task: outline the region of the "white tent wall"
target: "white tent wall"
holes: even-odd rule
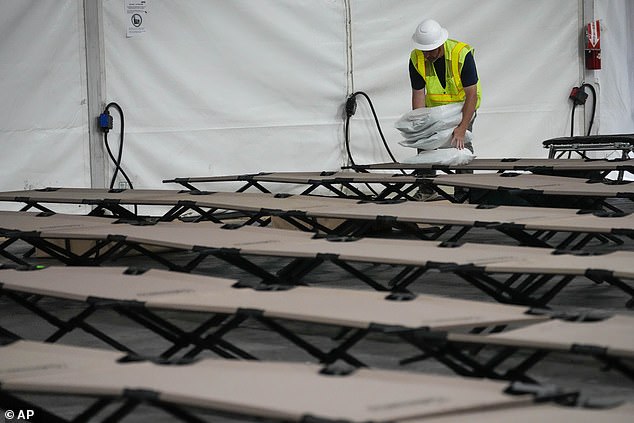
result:
[[[593,71],[600,87],[599,101],[600,119],[600,134],[634,133],[634,71],[634,17],[634,0],[596,0],[595,18],[600,20],[602,28],[601,37],[601,52],[602,70]]]
[[[147,32],[141,36],[126,38],[127,17],[121,0],[104,1],[107,93],[108,101],[116,101],[124,110],[126,121],[124,162],[130,178],[139,183],[135,187],[160,185],[162,179],[170,177],[267,171],[335,169],[341,165],[341,107],[346,95],[346,46],[344,10],[342,1],[292,0],[236,0],[148,1]]]
[[[599,106],[593,133],[634,133],[633,98],[633,5],[631,0],[482,0],[476,3],[457,0],[190,0],[186,2],[148,0],[144,35],[126,38],[128,19],[123,0],[102,0],[103,22],[105,70],[103,102],[117,102],[125,112],[125,147],[122,164],[137,187],[163,187],[162,178],[283,170],[334,170],[346,162],[342,112],[345,99],[353,90],[366,92],[372,100],[390,146],[399,160],[415,153],[397,145],[401,137],[393,127],[394,121],[411,107],[411,93],[407,71],[411,32],[424,17],[434,17],[449,29],[450,36],[473,45],[484,95],[474,129],[476,154],[480,157],[545,157],[542,140],[570,134],[570,89],[585,80],[600,87]],[[89,127],[97,116],[88,116],[83,4],[94,0],[25,0],[0,2],[0,86],[4,95],[0,107],[0,190],[50,186],[91,186]],[[365,99],[358,96],[358,111],[351,121],[351,147],[356,163],[388,160]],[[590,73],[583,70],[582,31],[588,17],[583,14],[590,3],[594,19],[601,19],[605,30],[602,37],[603,70]],[[117,152],[119,118],[113,109],[115,126],[108,139]],[[584,132],[583,111],[576,113],[576,135]]]
[[[81,3],[76,0],[23,0],[19,1],[3,1],[0,5],[0,91],[2,95],[0,106],[0,190],[38,188],[48,186],[90,186],[90,166],[86,104],[85,61],[83,29],[83,17]]]

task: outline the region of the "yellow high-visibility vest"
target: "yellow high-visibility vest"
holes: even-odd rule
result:
[[[425,60],[423,52],[416,49],[412,51],[411,58],[413,65],[425,81],[425,89],[426,91],[425,102],[426,107],[433,107],[453,103],[465,101],[465,94],[460,75],[466,55],[474,50],[468,44],[454,40],[449,39],[444,43],[445,55],[444,53],[445,65],[446,86],[444,88],[441,84],[433,64]],[[480,82],[478,79],[477,86],[477,98],[476,109],[480,106],[481,98],[481,89]]]

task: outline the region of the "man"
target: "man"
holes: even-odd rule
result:
[[[424,107],[433,107],[453,103],[463,103],[462,112],[462,120],[454,130],[452,136],[451,145],[456,148],[461,149],[465,148],[465,136],[467,129],[471,130],[473,120],[481,99],[481,90],[472,48],[465,43],[454,40],[448,38],[448,31],[433,19],[425,19],[418,25],[412,37],[415,48],[410,54],[409,69],[410,79],[412,90],[412,109]],[[424,200],[431,200],[434,195],[429,189],[420,193]],[[469,150],[473,151],[471,146],[466,146]]]

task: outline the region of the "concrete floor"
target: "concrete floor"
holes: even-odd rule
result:
[[[553,354],[532,370],[531,375],[541,382],[582,391],[583,397],[634,401],[634,382],[615,371],[602,371],[599,364],[587,358]],[[552,307],[563,309],[596,309],[612,313],[634,314],[634,310],[623,307],[626,299],[619,290],[604,284],[598,285],[579,277],[550,303]],[[415,352],[411,347],[379,337],[371,337],[355,347],[351,352],[374,367],[443,374],[453,374],[446,367],[432,360],[399,367],[398,359]],[[251,322],[233,333],[228,338],[263,360],[312,361],[311,357],[256,323]],[[133,345],[141,353],[154,356],[168,346],[151,333],[110,311],[104,311],[90,318],[91,323],[126,343]],[[483,301],[493,301],[455,275],[442,273],[430,273],[410,287],[415,292]],[[51,333],[52,327],[2,296],[0,300],[0,325],[28,339],[41,340]],[[324,265],[306,279],[311,284],[352,289],[370,289],[365,285],[334,265]],[[79,398],[31,396],[27,398],[67,418],[76,414],[87,401]],[[254,277],[212,258],[208,258],[196,269],[195,273],[252,281]],[[293,329],[319,345],[328,345],[337,331],[329,327],[319,327],[296,324]],[[165,413],[146,406],[142,406],[124,420],[131,422],[171,422],[173,418]],[[510,243],[506,238],[491,231],[482,230],[468,235],[465,241],[504,245]],[[80,332],[76,331],[62,338],[62,343],[100,348],[109,348],[99,341]],[[79,305],[59,300],[45,299],[41,304],[61,316],[70,316],[79,309]],[[169,312],[165,315],[181,326],[193,325],[202,318],[198,314]],[[107,265],[160,267],[154,262],[141,257],[129,257]],[[209,415],[203,412],[202,417],[210,421],[230,422],[241,420]],[[598,246],[599,249],[607,250],[616,248],[634,250],[634,239],[621,246]],[[634,211],[634,202],[619,199],[618,206],[630,212]],[[25,244],[15,244],[10,251],[23,254],[30,248]],[[185,261],[191,256],[186,253],[171,253],[171,259]],[[372,274],[379,274],[390,269],[368,266],[364,269]],[[60,265],[53,260],[39,259],[33,261],[47,265]],[[256,259],[263,264],[274,265],[275,259]],[[6,259],[0,257],[0,263],[7,263]],[[201,357],[214,356],[204,352]]]

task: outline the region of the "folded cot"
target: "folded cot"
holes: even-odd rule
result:
[[[21,212],[0,212],[0,236],[7,239],[0,244],[0,255],[20,264],[28,264],[25,260],[11,253],[8,247],[21,239],[66,264],[98,264],[121,257],[133,250],[173,270],[191,272],[207,257],[215,257],[235,266],[268,283],[287,284],[298,283],[324,262],[332,263],[377,290],[403,291],[428,271],[453,273],[498,301],[521,304],[544,305],[577,277],[585,277],[597,283],[607,283],[620,289],[625,295],[628,307],[634,305],[634,288],[626,281],[634,278],[634,269],[631,265],[634,252],[620,251],[590,255],[563,250],[529,247],[505,246],[467,243],[463,244],[416,240],[384,239],[341,237],[322,237],[304,232],[246,226],[222,225],[209,222],[190,223],[170,222],[145,222],[105,219],[100,217]],[[147,246],[156,246],[193,253],[184,265],[171,260],[169,256],[150,250]],[[50,240],[71,240],[75,239],[92,240],[96,244],[84,252],[74,252],[63,244],[55,244]],[[360,264],[388,264],[384,272],[373,275],[371,269],[363,269]],[[257,256],[283,259],[284,263],[258,263],[248,258]]]

